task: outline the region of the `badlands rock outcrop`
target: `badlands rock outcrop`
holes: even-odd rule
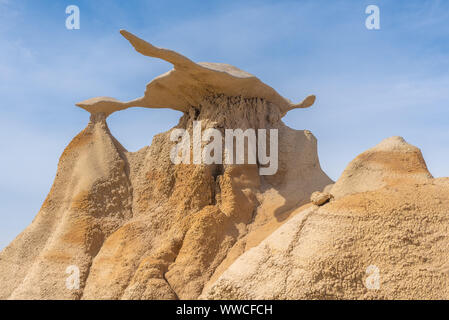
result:
[[[449,268],[447,263],[449,256],[449,178],[434,179],[428,171],[419,149],[408,144],[401,137],[392,137],[360,155],[352,161],[332,188],[328,188],[335,198],[322,206],[306,206],[296,210],[290,219],[258,245],[240,256],[217,280],[206,287],[201,298],[206,299],[449,299]]]
[[[398,137],[389,138],[353,159],[335,185],[320,168],[315,137],[307,130],[298,131],[288,127],[280,120],[290,109],[311,107],[315,100],[313,94],[295,105],[254,76],[229,65],[216,63],[196,63],[174,51],[158,48],[124,30],[120,32],[140,54],[169,61],[175,68],[148,83],[143,97],[125,102],[109,97],[92,98],[76,104],[90,113],[90,122],[70,143],[61,155],[54,184],[35,219],[15,240],[0,253],[0,299],[395,299],[449,299],[449,229],[449,178],[434,179],[429,172],[420,150]],[[191,133],[197,123],[201,123],[202,131],[213,127],[222,133],[228,129],[278,129],[279,168],[274,175],[260,175],[261,164],[174,164],[169,157],[174,144],[170,135],[179,128]],[[183,112],[178,124],[169,131],[155,136],[151,145],[130,153],[111,135],[107,123],[108,115],[131,107],[169,108]],[[79,286],[67,286],[66,281],[74,270],[79,270]]]
[[[368,150],[357,157],[350,163],[336,183],[331,187],[330,192],[337,198],[350,194],[375,190],[388,185],[403,184],[411,181],[418,182],[425,182],[432,177],[428,170],[420,150],[416,147],[406,143],[402,137],[392,137],[384,140],[376,146]]]
[[[111,135],[102,114],[91,115],[91,120],[85,129],[76,136],[66,148],[60,159],[54,183],[39,213],[30,225],[7,247],[0,254],[0,298],[23,299],[47,298],[52,299],[76,299],[81,297],[82,290],[67,290],[65,282],[67,266],[76,265],[80,270],[81,281],[85,283],[93,259],[99,252],[105,240],[132,217],[132,186],[129,179],[129,166],[126,161],[125,150]]]
[[[174,69],[150,82],[143,97],[127,102],[105,97],[90,99],[77,104],[91,114],[89,124],[66,148],[59,161],[56,178],[48,196],[34,220],[0,255],[0,299],[193,299],[199,296],[207,283],[213,282],[242,254],[258,244],[287,220],[294,210],[308,202],[313,191],[321,190],[332,182],[320,168],[315,137],[308,130],[298,131],[285,126],[281,119],[290,109],[310,107],[316,98],[311,95],[298,104],[292,103],[255,77],[232,66],[213,63],[196,63],[173,51],[157,48],[125,31],[120,31],[139,53],[168,61],[174,65]],[[169,139],[173,129],[184,129],[192,133],[193,121],[201,121],[202,129],[215,128],[222,132],[226,129],[277,129],[279,133],[279,162],[277,174],[261,177],[258,164],[237,165],[225,164],[173,164],[170,159],[170,151],[174,143]],[[130,107],[170,108],[184,112],[177,126],[168,132],[155,136],[151,145],[133,153],[126,150],[110,133],[106,119],[110,114]],[[80,272],[79,288],[66,287],[67,271],[77,267]]]

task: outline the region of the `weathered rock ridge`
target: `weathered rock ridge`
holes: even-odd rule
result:
[[[120,32],[140,54],[169,61],[175,68],[148,83],[143,97],[124,102],[108,97],[93,98],[76,104],[90,113],[90,122],[70,143],[61,155],[54,184],[35,219],[10,245],[0,252],[0,299],[429,299],[449,299],[449,237],[449,178],[432,178],[420,150],[399,137],[391,137],[356,157],[334,184],[320,168],[315,137],[307,130],[292,130],[281,119],[290,109],[310,107],[316,99],[312,94],[296,105],[254,76],[229,65],[214,63],[196,63],[176,52],[156,47],[125,31]],[[272,175],[260,175],[261,162],[253,164],[174,164],[169,156],[175,143],[170,139],[174,130],[183,129],[192,134],[198,122],[203,130],[215,128],[224,136],[225,129],[276,129],[278,133],[278,171]],[[167,132],[156,135],[151,145],[130,153],[111,135],[106,121],[110,114],[130,107],[169,108],[184,112],[178,124]],[[74,269],[79,271],[79,287],[66,285]]]
[[[375,147],[361,154],[350,163],[334,186],[325,189],[335,198],[321,206],[311,205],[297,209],[290,219],[258,245],[240,256],[216,281],[205,288],[201,298],[206,299],[449,299],[448,231],[449,225],[449,178],[434,179],[428,171],[419,149],[408,144],[401,137],[393,137],[383,141]]]
[[[296,131],[284,125],[281,119],[290,109],[309,107],[316,98],[311,95],[299,104],[293,104],[254,76],[229,65],[207,63],[197,64],[173,51],[157,48],[125,31],[121,31],[139,53],[166,60],[174,65],[174,69],[149,83],[143,97],[127,102],[105,97],[94,98],[77,104],[92,114],[89,124],[66,148],[59,161],[56,178],[48,196],[33,222],[7,247],[0,253],[0,299],[193,299],[199,296],[207,284],[215,281],[240,255],[258,244],[281,225],[297,207],[307,203],[312,192],[322,189],[332,182],[320,168],[315,137],[308,131]],[[222,132],[226,129],[277,129],[279,133],[279,168],[275,175],[260,177],[257,164],[238,165],[222,164],[172,164],[169,151],[174,146],[169,134],[178,127],[192,132],[193,121],[201,121],[202,129],[215,128]],[[107,115],[129,107],[170,108],[184,112],[176,127],[169,131],[155,136],[151,145],[136,152],[127,152],[111,134],[106,123]],[[68,289],[66,284],[68,266],[77,266],[80,271],[80,289]]]

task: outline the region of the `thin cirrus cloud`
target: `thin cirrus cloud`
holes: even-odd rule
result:
[[[318,139],[320,159],[323,169],[336,180],[348,162],[356,155],[391,135],[400,135],[422,149],[430,170],[436,176],[449,176],[447,163],[449,136],[447,128],[449,94],[447,89],[449,84],[448,24],[449,3],[441,1],[378,1],[381,12],[381,30],[371,32],[365,28],[365,8],[371,1],[251,1],[243,3],[238,1],[169,1],[165,2],[74,1],[81,9],[81,30],[65,30],[65,3],[44,0],[31,2],[0,0],[0,93],[2,97],[0,137],[0,144],[5,153],[0,162],[4,170],[0,179],[2,224],[0,228],[0,249],[31,222],[51,186],[56,170],[57,160],[64,147],[88,122],[88,113],[73,106],[75,102],[95,96],[110,96],[125,100],[141,96],[149,80],[171,68],[167,63],[138,55],[118,33],[118,29],[124,28],[160,46],[176,50],[194,60],[229,63],[254,74],[293,101],[299,101],[312,92],[317,95],[317,103],[311,109],[290,111],[284,120],[292,128],[311,130]],[[176,124],[181,114],[170,110],[145,110],[133,109],[110,116],[109,122],[112,132],[123,145],[133,151],[151,143],[152,136]]]

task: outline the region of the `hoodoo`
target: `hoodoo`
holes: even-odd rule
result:
[[[391,137],[355,158],[332,188],[327,188],[336,197],[326,204],[299,208],[293,217],[253,249],[244,253],[214,282],[209,284],[202,294],[203,299],[449,299],[448,236],[449,180],[445,178],[434,179],[428,171],[419,149],[409,144],[402,137]]]
[[[76,104],[91,113],[91,122],[66,148],[59,161],[56,178],[48,196],[33,222],[7,247],[0,253],[0,298],[23,299],[193,299],[198,297],[208,283],[213,283],[242,254],[258,244],[286,221],[298,207],[307,204],[311,194],[332,182],[320,168],[315,137],[308,131],[295,130],[286,126],[281,119],[290,109],[311,107],[315,100],[313,94],[296,105],[254,76],[230,65],[217,63],[196,63],[174,51],[158,48],[125,31],[120,31],[139,53],[170,62],[175,68],[148,83],[143,97],[125,103],[109,97],[97,97]],[[170,139],[172,130],[181,129],[192,132],[194,121],[201,122],[202,130],[213,128],[223,132],[227,129],[278,129],[279,167],[275,175],[259,176],[259,164],[175,164],[169,159],[173,143]],[[182,111],[183,115],[174,129],[155,136],[151,145],[136,152],[128,152],[110,133],[105,119],[112,113],[129,107],[166,108]],[[80,270],[79,288],[66,287],[68,267]]]
[[[215,63],[196,63],[174,51],[158,48],[124,30],[120,32],[140,54],[169,61],[175,68],[148,83],[144,96],[125,103],[109,97],[97,97],[76,104],[91,113],[88,125],[69,144],[61,155],[53,185],[36,218],[15,240],[0,253],[0,299],[345,299],[449,299],[448,247],[449,217],[449,178],[432,178],[420,150],[399,137],[389,138],[355,158],[334,185],[321,169],[317,154],[317,141],[310,131],[290,129],[281,120],[290,109],[311,107],[315,100],[313,94],[296,105],[254,76],[230,65]],[[214,139],[223,139],[229,131],[274,133],[278,157],[274,175],[262,175],[260,169],[266,164],[263,160],[238,164],[234,162],[172,161],[173,135],[187,131],[193,138],[184,153],[199,158],[209,137],[203,139],[201,132],[216,132]],[[156,135],[151,144],[136,152],[128,152],[112,135],[108,128],[107,116],[130,107],[169,108],[183,112],[177,125],[167,132]],[[67,278],[77,276],[80,286],[67,286]]]

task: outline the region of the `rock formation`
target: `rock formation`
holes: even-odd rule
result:
[[[416,182],[425,182],[432,177],[428,170],[420,150],[404,141],[403,137],[392,137],[384,140],[376,146],[361,154],[350,163],[336,183],[330,188],[333,196],[339,198],[349,194],[375,190],[385,186],[390,185],[409,183],[411,179]]]
[[[309,131],[292,130],[280,120],[290,109],[311,107],[315,100],[313,94],[295,105],[254,76],[229,65],[216,63],[196,63],[174,51],[158,48],[125,31],[120,31],[140,54],[169,61],[175,68],[148,83],[143,97],[124,102],[108,97],[97,97],[76,104],[90,113],[90,123],[70,143],[61,155],[54,184],[35,219],[0,255],[0,299],[376,299],[445,299],[449,298],[448,230],[449,226],[449,178],[436,179],[429,173],[420,150],[398,137],[389,138],[354,159],[334,185],[319,166],[316,139]],[[259,170],[264,164],[172,163],[170,155],[173,147],[172,134],[179,128],[191,133],[199,122],[202,130],[214,128],[223,133],[228,129],[276,129],[278,133],[278,171],[273,175],[261,175]],[[106,122],[110,114],[130,107],[169,108],[184,112],[178,124],[169,131],[155,136],[151,145],[130,153],[111,135]],[[79,270],[79,285],[67,286],[67,280],[73,270]]]
[[[363,153],[351,162],[333,187],[329,188],[335,199],[320,207],[311,205],[297,209],[290,219],[258,245],[240,256],[215,282],[208,285],[200,298],[206,299],[449,299],[449,267],[447,262],[449,257],[449,240],[447,236],[449,227],[449,178],[435,179],[429,173],[419,149],[408,144],[401,137],[393,137],[383,141],[375,147]]]
[[[66,148],[59,161],[56,178],[48,196],[33,222],[7,247],[0,253],[0,299],[193,299],[199,296],[207,283],[213,282],[243,253],[256,246],[284,222],[296,208],[307,203],[313,191],[320,190],[332,182],[320,168],[315,137],[308,131],[297,131],[285,126],[281,119],[290,109],[310,107],[316,98],[310,95],[301,103],[293,104],[255,77],[230,65],[211,63],[196,63],[173,51],[157,48],[125,31],[120,32],[141,54],[166,60],[174,65],[174,69],[150,82],[143,97],[127,102],[105,97],[95,98],[76,104],[91,113],[90,123]],[[215,128],[222,132],[226,129],[277,129],[279,133],[279,165],[276,175],[261,176],[258,169],[260,164],[233,165],[229,164],[172,164],[169,153],[173,145],[170,136],[173,129],[192,130],[194,121],[201,121],[202,129]],[[127,151],[110,133],[105,119],[112,113],[129,107],[170,108],[184,112],[177,126],[168,132],[155,136],[151,145],[133,153]],[[67,271],[71,265],[80,269],[79,289],[66,287]]]

